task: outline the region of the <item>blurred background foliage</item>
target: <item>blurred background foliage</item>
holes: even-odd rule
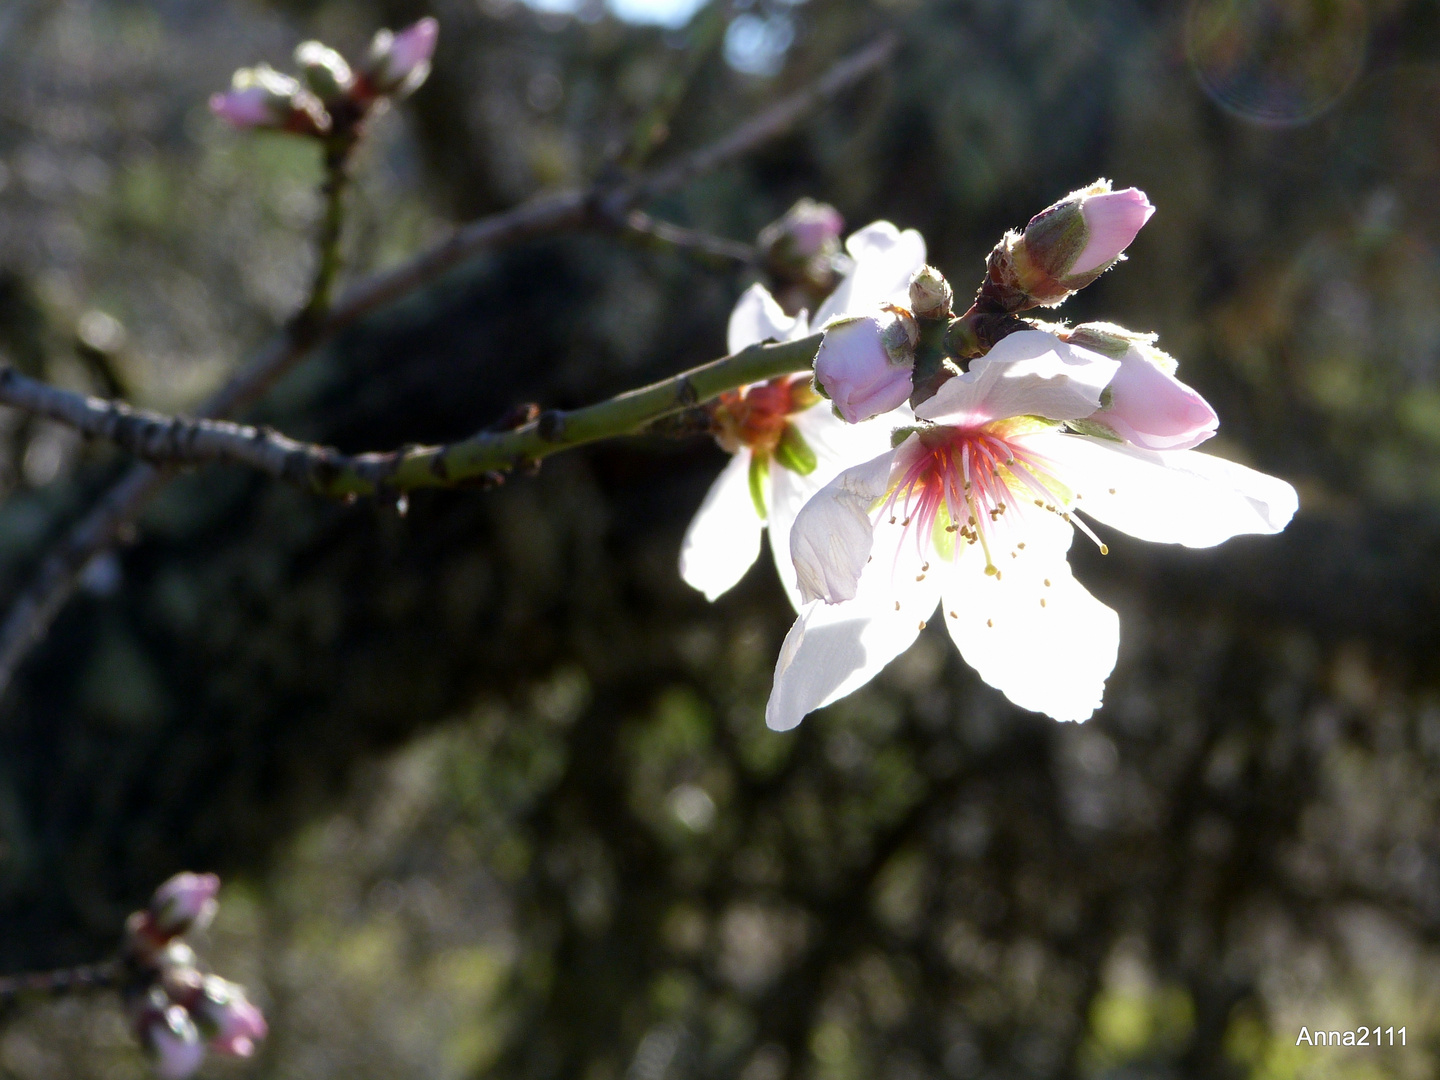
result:
[[[216,869],[228,882],[207,955],[267,1006],[273,1035],[254,1063],[207,1065],[208,1075],[618,1080],[984,1077],[1423,1077],[1440,1058],[1440,231],[1440,8],[1427,0],[718,0],[698,10],[492,0],[8,1],[0,10],[0,353],[24,371],[156,408],[182,409],[215,385],[303,299],[316,209],[317,152],[296,140],[239,136],[209,118],[204,100],[240,64],[275,63],[311,35],[356,53],[376,26],[439,15],[441,48],[428,86],[375,125],[358,161],[347,249],[351,274],[390,265],[464,221],[546,189],[697,146],[888,27],[904,40],[893,66],[767,149],[652,208],[669,219],[745,240],[802,194],[834,202],[854,227],[881,216],[925,232],[934,261],[966,291],[999,233],[1097,174],[1146,189],[1160,210],[1122,264],[1064,311],[1154,331],[1226,420],[1211,449],[1294,480],[1303,511],[1284,536],[1191,553],[1111,538],[1108,559],[1076,545],[1079,575],[1123,617],[1121,656],[1101,713],[1082,727],[1015,712],[930,631],[874,684],[783,736],[764,730],[762,708],[789,610],[765,563],[713,608],[677,580],[678,539],[723,456],[704,440],[631,442],[566,456],[493,492],[421,493],[408,509],[332,505],[232,469],[186,475],[144,516],[137,545],[100,562],[0,709],[0,965],[9,972],[103,957],[128,911],[176,868]],[[256,414],[286,431],[357,450],[462,436],[523,400],[574,406],[716,355],[744,273],[591,233],[485,256],[349,332],[289,377]],[[0,588],[9,596],[122,459],[8,410],[0,415]],[[0,1031],[0,1076],[31,1078],[147,1075],[112,1003],[98,997],[16,1010]],[[1296,1048],[1301,1027],[1406,1026],[1405,1049]]]

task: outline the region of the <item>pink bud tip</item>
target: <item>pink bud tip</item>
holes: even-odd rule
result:
[[[839,238],[844,228],[843,218],[835,208],[825,204],[812,204],[801,213],[797,213],[789,223],[788,231],[793,241],[796,254],[802,258],[811,258],[823,251],[827,245]]]
[[[1090,196],[1081,199],[1081,208],[1087,228],[1087,243],[1068,271],[1069,275],[1079,275],[1100,269],[1117,258],[1133,241],[1155,210],[1144,193],[1134,187]]]
[[[912,391],[912,364],[896,364],[886,351],[879,320],[867,317],[836,322],[827,328],[815,360],[816,377],[842,418],[851,423],[858,423],[896,408],[908,398]]]
[[[147,1016],[141,1036],[155,1058],[156,1069],[162,1080],[185,1080],[196,1072],[203,1062],[206,1051],[193,1022],[186,1010],[178,1006],[169,1006],[163,1012],[157,1011]]]
[[[150,909],[155,927],[163,934],[175,936],[206,926],[218,907],[216,899],[220,886],[220,880],[216,875],[183,872],[173,876],[158,888],[151,900]]]
[[[238,1057],[253,1056],[257,1043],[265,1038],[268,1032],[268,1026],[261,1011],[246,998],[243,987],[212,976],[206,979],[204,995],[198,1006],[208,1030],[212,1032],[210,1043],[212,1049],[221,1054]]]
[[[389,57],[389,73],[394,80],[404,82],[420,65],[428,65],[433,56],[438,38],[438,21],[432,17],[426,17],[395,35]]]
[[[270,96],[264,87],[250,86],[213,94],[209,100],[209,106],[212,113],[240,129],[245,129],[273,125],[273,119],[269,103]]]
[[[1192,448],[1215,434],[1219,423],[1218,416],[1200,394],[1153,363],[1137,348],[1132,347],[1121,359],[1121,366],[1109,385],[1111,404],[1092,417],[1107,426],[1128,443],[1148,450],[1178,450]]]

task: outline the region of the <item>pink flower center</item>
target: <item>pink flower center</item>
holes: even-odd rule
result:
[[[1039,422],[1023,417],[970,426],[939,426],[921,430],[915,440],[903,446],[893,471],[890,490],[878,507],[879,516],[914,532],[917,548],[923,555],[925,541],[930,538],[939,552],[951,551],[957,539],[971,545],[979,544],[985,555],[987,574],[1000,575],[992,555],[992,539],[1001,520],[1022,519],[1031,512],[1053,513],[1094,539],[1104,554],[1107,550],[1090,529],[1067,509],[1068,489],[1054,477],[1051,461],[1028,446],[1026,436],[1035,432]]]

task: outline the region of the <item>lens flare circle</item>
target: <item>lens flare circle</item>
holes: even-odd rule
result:
[[[1364,0],[1193,0],[1186,23],[1185,44],[1187,57],[1199,84],[1217,104],[1235,116],[1265,127],[1293,127],[1315,120],[1341,100],[1362,69],[1365,57],[1368,22]]]

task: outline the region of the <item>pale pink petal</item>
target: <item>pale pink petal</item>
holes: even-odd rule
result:
[[[854,599],[832,605],[818,599],[804,607],[781,648],[766,714],[767,725],[779,731],[793,728],[808,713],[858,690],[911,644],[934,611],[940,588],[940,576],[920,570],[925,558],[916,551],[913,534],[884,522],[876,528],[871,560],[865,566]]]
[[[790,536],[790,551],[803,601],[820,599],[833,604],[856,597],[861,575],[872,552],[873,523],[870,510],[887,489],[895,453],[892,449],[865,463],[845,470],[805,505],[795,519]]]
[[[978,545],[961,544],[945,585],[941,616],[964,659],[983,679],[1019,706],[1064,721],[1084,721],[1101,703],[1104,685],[1116,662],[1119,636],[1118,616],[1073,579],[1066,555],[1074,534],[1070,526],[1052,514],[1028,514],[1021,527],[1002,520],[990,533],[997,574],[986,574],[986,561]]]
[[[923,237],[914,229],[901,231],[889,221],[877,221],[851,235],[846,243],[846,249],[854,261],[853,269],[830,296],[822,303],[811,321],[811,325],[818,329],[834,317],[868,313],[886,304],[906,305],[909,282],[914,273],[925,265],[926,249]]]
[[[743,449],[734,455],[713,483],[686,531],[680,555],[680,573],[683,580],[713,601],[733,587],[753,564],[759,552],[763,522],[758,515],[749,488],[750,450]]]
[[[1070,434],[1049,436],[1043,450],[1070,487],[1081,496],[1071,504],[1086,515],[1140,539],[1199,548],[1213,546],[1238,534],[1276,534],[1288,524],[1299,504],[1294,487],[1282,480],[1221,458],[1191,450],[1149,451],[1115,442]]]
[[[1088,232],[1085,246],[1069,269],[1067,276],[1089,273],[1115,260],[1133,241],[1155,210],[1144,193],[1134,187],[1082,198],[1081,206]]]
[[[1214,435],[1219,425],[1218,416],[1200,394],[1153,363],[1139,348],[1131,347],[1120,361],[1120,368],[1109,384],[1110,405],[1090,418],[1106,425],[1127,442],[1151,450],[1190,449]]]
[[[835,417],[826,402],[791,416],[791,423],[815,454],[817,463],[813,472],[802,475],[773,462],[771,473],[771,498],[768,521],[769,541],[778,574],[797,611],[802,605],[794,562],[791,555],[790,538],[793,522],[809,500],[855,462],[864,462],[889,450],[891,430],[895,427],[913,422],[913,417],[904,409],[853,425]]]
[[[743,292],[732,311],[727,328],[727,349],[732,354],[752,345],[768,340],[787,341],[804,337],[809,331],[804,313],[792,318],[786,314],[763,284],[755,283]]]
[[[1119,362],[1066,343],[1046,332],[1031,330],[1010,334],[995,345],[988,354],[972,362],[969,372],[944,382],[935,395],[915,408],[916,416],[942,423],[975,424],[1017,416],[1038,416],[1056,420],[1077,419],[1088,416],[1098,409],[1102,392],[1119,368]]]

